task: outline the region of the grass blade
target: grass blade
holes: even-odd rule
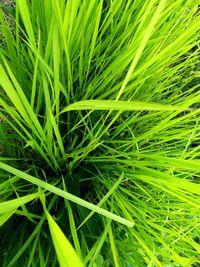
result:
[[[4,163],[0,162],[0,168],[18,176],[21,178],[25,179],[27,181],[40,187],[55,194],[73,202],[84,207],[100,214],[110,219],[125,225],[129,227],[133,227],[134,223],[123,218],[106,210],[99,207],[76,196],[62,190],[48,183],[41,180],[21,171],[14,168]]]
[[[128,101],[122,101],[102,100],[87,100],[83,101],[77,102],[71,104],[62,110],[62,113],[69,111],[78,110],[108,110],[129,111],[140,111],[144,110],[157,111],[181,111],[187,108],[185,107],[179,107],[167,105],[163,105],[155,103],[142,102],[134,101],[126,102]]]
[[[55,248],[58,258],[59,262],[61,267],[69,267],[71,266],[82,267],[84,266],[80,259],[76,253],[74,249],[59,227],[47,210],[45,210],[51,234]]]
[[[1,214],[5,213],[10,212],[27,203],[37,198],[38,197],[38,193],[33,193],[35,194],[26,195],[28,196],[20,197],[15,199],[2,202],[0,202],[0,214]]]

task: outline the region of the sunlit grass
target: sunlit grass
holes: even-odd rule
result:
[[[199,117],[199,80],[199,59],[200,21],[198,9],[198,1],[185,0],[171,1],[161,0],[129,1],[115,0],[110,1],[72,0],[16,0],[16,6],[10,9],[2,5],[0,12],[1,45],[0,50],[0,211],[0,266],[70,266],[70,262],[77,266],[101,267],[105,266],[126,267],[134,266],[197,267],[200,261],[200,221],[199,210],[200,206]]]

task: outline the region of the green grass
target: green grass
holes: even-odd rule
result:
[[[170,267],[198,267],[200,263],[200,170],[200,123],[199,69],[200,47],[200,17],[198,9],[198,1],[192,0],[129,0],[125,1],[119,0],[75,0],[16,0],[15,7],[9,8],[2,4],[0,8],[0,199],[0,266],[5,267],[17,266],[42,267],[48,266],[129,267],[159,266]]]

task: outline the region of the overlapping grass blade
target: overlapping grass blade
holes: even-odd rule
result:
[[[114,214],[91,203],[86,201],[71,194],[54,186],[43,181],[28,174],[14,168],[4,163],[0,162],[0,168],[18,176],[33,184],[37,185],[37,186],[49,191],[64,198],[91,210],[109,218],[123,224],[128,226],[129,227],[133,227],[134,223]],[[34,197],[36,197],[35,194]]]

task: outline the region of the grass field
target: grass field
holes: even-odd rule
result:
[[[200,103],[200,24],[199,1],[189,0],[31,0],[3,1],[0,5],[0,267],[35,267],[40,266],[87,267],[200,267]]]

